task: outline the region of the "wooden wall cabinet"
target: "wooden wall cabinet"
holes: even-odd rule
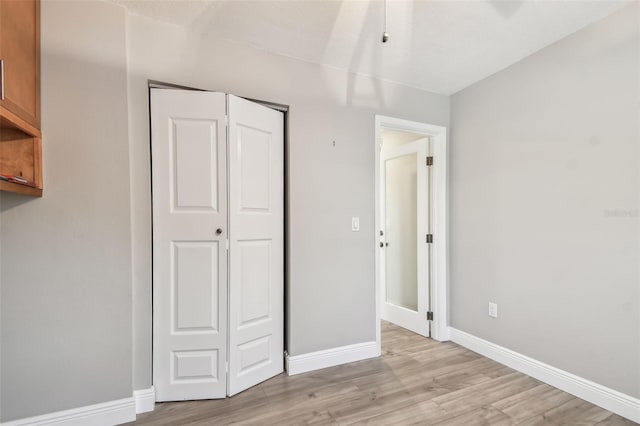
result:
[[[40,0],[0,0],[0,175],[17,176],[27,180],[29,184],[22,184],[0,180],[0,190],[8,191],[37,196],[42,196],[42,173],[40,115]]]

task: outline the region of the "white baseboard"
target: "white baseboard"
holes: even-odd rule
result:
[[[288,375],[294,375],[347,363],[366,359],[380,356],[380,349],[375,341],[356,344],[300,355],[293,356],[287,355],[286,360],[286,369]]]
[[[619,415],[640,424],[640,399],[622,393],[539,361],[454,328],[450,327],[450,337],[452,341],[484,356],[521,372]]]
[[[137,390],[133,392],[133,397],[135,401],[136,414],[146,413],[154,410],[155,406],[155,391],[153,385],[147,389]]]
[[[127,398],[71,409],[38,416],[2,423],[2,426],[27,426],[46,425],[69,426],[111,426],[133,421],[136,419],[136,410],[134,397]]]

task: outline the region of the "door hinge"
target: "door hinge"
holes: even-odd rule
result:
[[[226,362],[225,363],[225,372],[228,373],[229,369],[229,365],[228,361]]]
[[[433,156],[427,156],[426,159],[426,165],[428,166],[432,166],[433,164]]]
[[[427,314],[427,320],[429,321],[433,321],[433,313],[432,311],[428,311]]]
[[[433,243],[433,234],[427,234],[426,237],[426,243],[430,243],[429,244]]]
[[[229,250],[229,239],[226,239],[226,250]]]

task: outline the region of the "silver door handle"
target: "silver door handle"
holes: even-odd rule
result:
[[[0,100],[4,100],[5,98],[5,79],[4,60],[0,58]]]

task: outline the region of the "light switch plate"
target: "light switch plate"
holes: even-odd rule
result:
[[[351,230],[355,232],[358,232],[360,229],[360,218],[358,217],[352,217],[351,226]]]
[[[498,317],[498,307],[496,303],[490,302],[489,305],[488,315],[491,317],[496,318]]]

